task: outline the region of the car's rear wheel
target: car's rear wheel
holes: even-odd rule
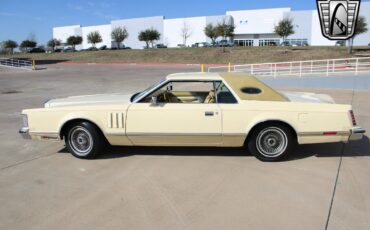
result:
[[[103,141],[98,131],[94,125],[88,122],[79,122],[79,123],[71,125],[68,130],[65,136],[65,141],[68,151],[77,158],[88,159],[94,158],[102,149],[103,145],[102,143]]]
[[[248,141],[248,147],[251,153],[257,158],[263,161],[278,161],[284,159],[291,153],[294,148],[296,144],[296,139],[291,129],[284,125],[278,124],[266,124],[258,127],[253,130]]]

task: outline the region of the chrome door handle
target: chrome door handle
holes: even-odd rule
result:
[[[206,111],[205,114],[205,116],[214,116],[214,112],[210,111]]]

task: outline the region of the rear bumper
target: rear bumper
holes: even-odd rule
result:
[[[353,141],[360,140],[363,138],[364,134],[366,131],[366,130],[360,127],[355,127],[350,130],[350,132],[349,141]]]
[[[21,135],[23,139],[31,139],[31,137],[29,133],[29,129],[28,127],[24,127],[19,130],[19,134]]]

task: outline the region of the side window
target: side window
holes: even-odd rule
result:
[[[214,86],[212,81],[174,81],[168,83],[159,89],[149,95],[145,98],[140,101],[142,103],[149,103],[152,97],[156,97],[158,103],[215,103],[215,99]]]
[[[219,81],[220,82],[215,82],[217,99],[217,102],[223,104],[233,104],[237,103],[237,101],[236,99],[225,84],[223,82]]]

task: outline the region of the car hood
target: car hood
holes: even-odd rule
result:
[[[45,108],[57,107],[76,106],[82,106],[99,105],[120,104],[127,104],[131,103],[130,99],[132,95],[120,94],[100,94],[98,95],[91,95],[77,96],[65,97],[67,98],[54,99],[50,100],[45,103]]]
[[[324,103],[335,104],[335,103],[334,99],[330,96],[325,94],[320,94],[305,92],[290,92],[280,91],[280,93],[290,100],[288,101],[294,102],[298,102],[317,103]]]

